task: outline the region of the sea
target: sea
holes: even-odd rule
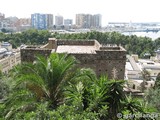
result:
[[[160,31],[158,32],[124,32],[121,34],[128,35],[137,35],[138,37],[142,36],[140,37],[146,37],[144,36],[149,37],[153,40],[158,39],[156,38],[160,38]]]

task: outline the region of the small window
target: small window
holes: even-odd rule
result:
[[[135,89],[135,85],[134,83],[132,88]]]

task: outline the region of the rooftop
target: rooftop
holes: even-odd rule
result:
[[[2,42],[1,46],[9,46],[12,45],[8,42]]]
[[[124,51],[126,50],[121,47],[122,46],[112,45],[101,45],[98,41],[94,40],[75,40],[77,41],[69,40],[57,40],[57,47],[56,52],[58,53],[62,53],[66,52],[67,53],[81,53],[92,54],[96,54],[96,52],[101,51]]]
[[[128,70],[133,70],[133,68],[130,62],[126,62],[126,64],[125,69]]]
[[[63,52],[70,53],[92,53],[92,54],[96,53],[97,48],[94,46],[90,46],[76,45],[60,45],[62,46],[58,46],[56,52],[59,53],[65,53]]]
[[[3,52],[7,52],[7,49],[5,48],[0,48],[0,54],[5,53]]]
[[[146,69],[159,70],[160,70],[160,63],[156,63],[156,62],[150,60],[140,59],[139,62],[140,67],[142,67]]]

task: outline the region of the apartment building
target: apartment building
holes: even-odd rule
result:
[[[21,59],[20,52],[15,52],[17,53],[13,53],[1,59],[0,60],[0,69],[3,73],[7,74],[9,71],[10,70],[14,67],[12,66],[14,66],[21,63]]]
[[[52,14],[48,14],[34,13],[36,14],[32,14],[31,17],[31,24],[33,28],[41,30],[44,29],[51,29],[53,26],[53,15]]]
[[[63,24],[63,16],[59,15],[55,16],[55,25],[58,26],[62,26]]]
[[[93,15],[89,14],[76,14],[76,24],[78,28],[100,28],[101,26],[101,18],[102,18],[101,14],[95,14]]]
[[[13,68],[13,66],[14,66],[20,63],[21,63],[20,49],[19,51],[18,49],[14,50],[12,49],[12,45],[10,43],[6,42],[2,42],[1,44],[0,42],[0,71],[2,71],[4,73],[9,73],[7,72]]]

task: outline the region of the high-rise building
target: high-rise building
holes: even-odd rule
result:
[[[55,25],[58,26],[62,26],[63,24],[63,16],[58,15],[56,16],[55,17]]]
[[[101,14],[95,14],[94,16],[93,14],[92,23],[92,27],[96,28],[100,28],[101,26],[101,21],[102,17]]]
[[[48,29],[52,29],[53,25],[53,15],[51,14],[46,14],[46,18],[47,26]]]
[[[90,28],[92,25],[92,15],[90,14],[86,14],[85,17],[83,28]]]
[[[33,28],[38,29],[48,29],[52,28],[53,24],[53,15],[51,14],[46,14],[34,13],[36,14],[32,14],[31,17],[31,23]]]
[[[46,15],[45,14],[35,13],[36,14],[32,14],[31,17],[31,23],[33,28],[38,29],[47,29],[46,19]]]
[[[76,14],[76,24],[78,28],[100,28],[101,26],[101,15],[99,14],[92,15],[90,14]]]
[[[79,28],[83,28],[85,19],[85,14],[76,14],[76,26]]]

